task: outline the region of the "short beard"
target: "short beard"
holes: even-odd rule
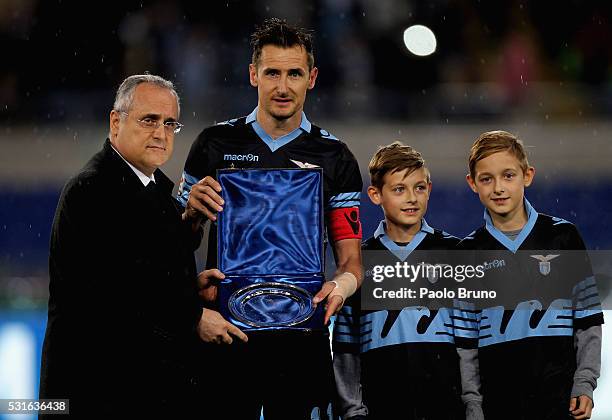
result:
[[[283,122],[289,119],[294,116],[296,112],[291,113],[286,115],[279,115],[275,113],[274,113],[269,114],[276,120],[280,122]]]

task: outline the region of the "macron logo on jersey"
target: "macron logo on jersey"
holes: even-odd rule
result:
[[[225,161],[241,161],[258,162],[259,158],[259,156],[258,155],[250,154],[224,154],[223,159]]]
[[[302,162],[290,159],[290,160],[300,168],[319,168],[320,166],[305,162]]]

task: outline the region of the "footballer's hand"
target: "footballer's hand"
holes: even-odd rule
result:
[[[199,337],[205,342],[219,344],[232,344],[234,336],[244,342],[248,342],[248,337],[238,328],[223,318],[219,312],[204,308],[197,329]]]
[[[580,395],[582,396],[571,398],[570,403],[569,410],[572,417],[577,420],[590,419],[592,413],[593,405],[593,401],[589,397],[585,395]]]
[[[341,296],[337,295],[331,296],[332,291],[337,287],[336,283],[332,281],[326,281],[323,285],[321,290],[314,296],[313,301],[316,308],[316,305],[326,299],[325,309],[324,324],[328,325],[330,317],[337,313],[338,313],[342,306],[343,306],[344,300]]]
[[[213,303],[217,300],[218,288],[219,282],[225,278],[225,276],[220,270],[216,269],[208,269],[210,270],[205,270],[199,273],[197,279],[198,293],[200,297],[204,302],[209,303]]]
[[[223,209],[224,201],[219,194],[221,191],[221,186],[214,178],[207,176],[201,180],[196,184],[192,186],[185,211],[184,217],[193,220],[198,220],[205,217],[212,221],[216,221],[216,214]]]
[[[330,317],[338,312],[343,305],[345,300],[353,294],[356,290],[358,285],[357,278],[350,272],[345,272],[335,276],[333,280],[324,283],[322,289],[317,293],[313,299],[315,305],[327,298],[326,309],[324,321],[326,326],[329,321]]]

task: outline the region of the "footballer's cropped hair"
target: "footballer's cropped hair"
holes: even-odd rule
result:
[[[289,24],[284,20],[277,18],[271,18],[266,20],[259,26],[257,26],[255,31],[251,36],[251,46],[253,50],[252,60],[252,64],[258,66],[263,47],[267,45],[272,45],[284,48],[290,48],[296,46],[300,46],[306,51],[308,64],[310,71],[314,66],[314,58],[312,37],[312,31],[297,27]]]
[[[384,176],[388,173],[392,174],[408,169],[407,175],[421,168],[425,168],[428,182],[431,182],[431,177],[426,165],[425,161],[420,153],[410,146],[405,145],[398,141],[396,141],[391,144],[381,147],[372,158],[368,167],[372,185],[380,190],[384,184]]]
[[[471,148],[469,158],[469,173],[473,180],[476,175],[475,170],[477,162],[495,153],[507,151],[514,156],[518,161],[524,174],[529,167],[529,164],[523,142],[514,135],[508,132],[500,130],[484,132],[476,139]]]

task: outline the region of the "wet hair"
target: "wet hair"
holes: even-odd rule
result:
[[[428,182],[431,182],[430,172],[427,169],[425,161],[420,153],[410,146],[405,145],[398,141],[396,141],[388,145],[379,148],[372,158],[368,167],[371,181],[371,185],[381,190],[384,184],[384,176],[389,173],[393,174],[408,169],[409,174],[421,168],[425,168]]]
[[[495,153],[506,151],[516,157],[524,174],[528,170],[529,164],[523,143],[514,135],[505,131],[498,130],[483,133],[476,139],[471,148],[468,163],[470,176],[474,179],[476,175],[475,170],[477,162]]]
[[[272,45],[283,48],[288,48],[296,46],[300,46],[306,51],[309,70],[314,67],[314,58],[312,40],[312,31],[290,25],[284,20],[276,18],[271,18],[264,21],[262,25],[256,27],[255,31],[251,36],[251,46],[253,50],[252,59],[252,64],[258,66],[263,47],[267,45]]]

